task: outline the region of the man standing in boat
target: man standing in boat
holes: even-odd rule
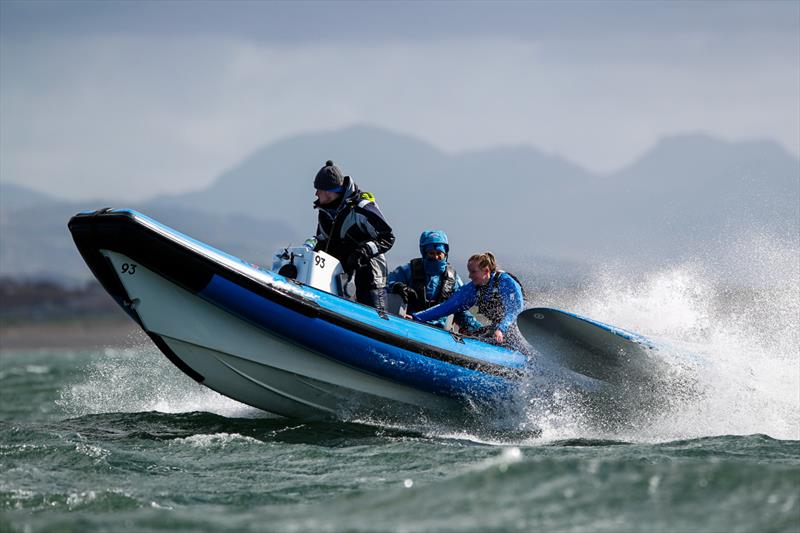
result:
[[[423,231],[419,241],[420,257],[398,267],[389,274],[388,291],[401,296],[406,305],[406,313],[411,314],[425,310],[448,299],[464,284],[454,268],[448,263],[449,243],[446,233],[439,230]],[[462,331],[478,330],[482,326],[469,311],[463,310],[454,313],[454,321]],[[427,322],[433,325],[445,329],[448,315]]]
[[[355,276],[356,300],[361,303],[375,307],[378,311],[386,311],[386,287],[388,268],[384,254],[393,246],[395,239],[391,228],[384,218],[371,193],[361,191],[350,176],[344,176],[340,169],[329,159],[315,177],[314,184],[317,199],[313,207],[318,210],[318,223],[314,247],[315,251],[324,251],[339,260],[346,272]]]

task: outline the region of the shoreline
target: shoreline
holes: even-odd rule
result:
[[[0,351],[55,348],[85,348],[85,349],[128,346],[149,340],[146,334],[130,319],[104,316],[91,317],[85,317],[36,321],[0,321]]]

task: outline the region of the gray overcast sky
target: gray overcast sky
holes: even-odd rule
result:
[[[700,130],[725,139],[775,139],[797,156],[800,147],[800,1],[735,2],[234,2],[188,1],[18,2],[0,2],[0,178],[74,199],[101,196],[132,200],[162,193],[201,188],[263,144],[294,134],[366,123],[413,135],[449,152],[523,143],[554,152],[596,171],[610,172],[632,161],[664,135]]]

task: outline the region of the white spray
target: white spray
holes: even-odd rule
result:
[[[135,346],[122,349],[107,348],[101,358],[93,362],[85,370],[83,380],[64,389],[57,403],[67,414],[76,415],[119,412],[151,412],[175,413],[199,411],[234,417],[263,416],[263,412],[225,397],[193,381],[176,368],[148,341]]]
[[[635,441],[658,441],[718,435],[759,433],[782,439],[800,440],[800,252],[797,245],[754,236],[737,240],[725,247],[724,254],[666,267],[638,276],[621,266],[608,267],[592,276],[590,281],[580,289],[543,295],[541,304],[565,309],[648,336],[659,344],[669,346],[662,355],[669,360],[679,361],[688,354],[695,354],[706,363],[693,367],[701,393],[692,401],[682,404],[631,435],[593,435]],[[583,426],[573,412],[556,421],[545,419],[543,436],[547,439],[582,437]],[[538,420],[539,414],[531,411],[530,416]]]

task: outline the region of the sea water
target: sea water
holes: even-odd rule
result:
[[[745,281],[695,262],[672,265],[634,278],[622,268],[606,267],[580,288],[536,294],[537,304],[556,306],[647,335],[659,345],[664,360],[693,373],[693,392],[634,427],[611,429],[588,424],[566,398],[558,407],[529,404],[517,414],[519,427],[538,427],[539,432],[491,431],[420,424],[387,425],[378,420],[315,422],[281,419],[227,399],[199,385],[174,368],[149,342],[139,341],[124,349],[5,351],[0,356],[0,531],[533,531],[743,531],[800,531],[800,275],[796,248],[754,244],[738,257],[754,275]]]

